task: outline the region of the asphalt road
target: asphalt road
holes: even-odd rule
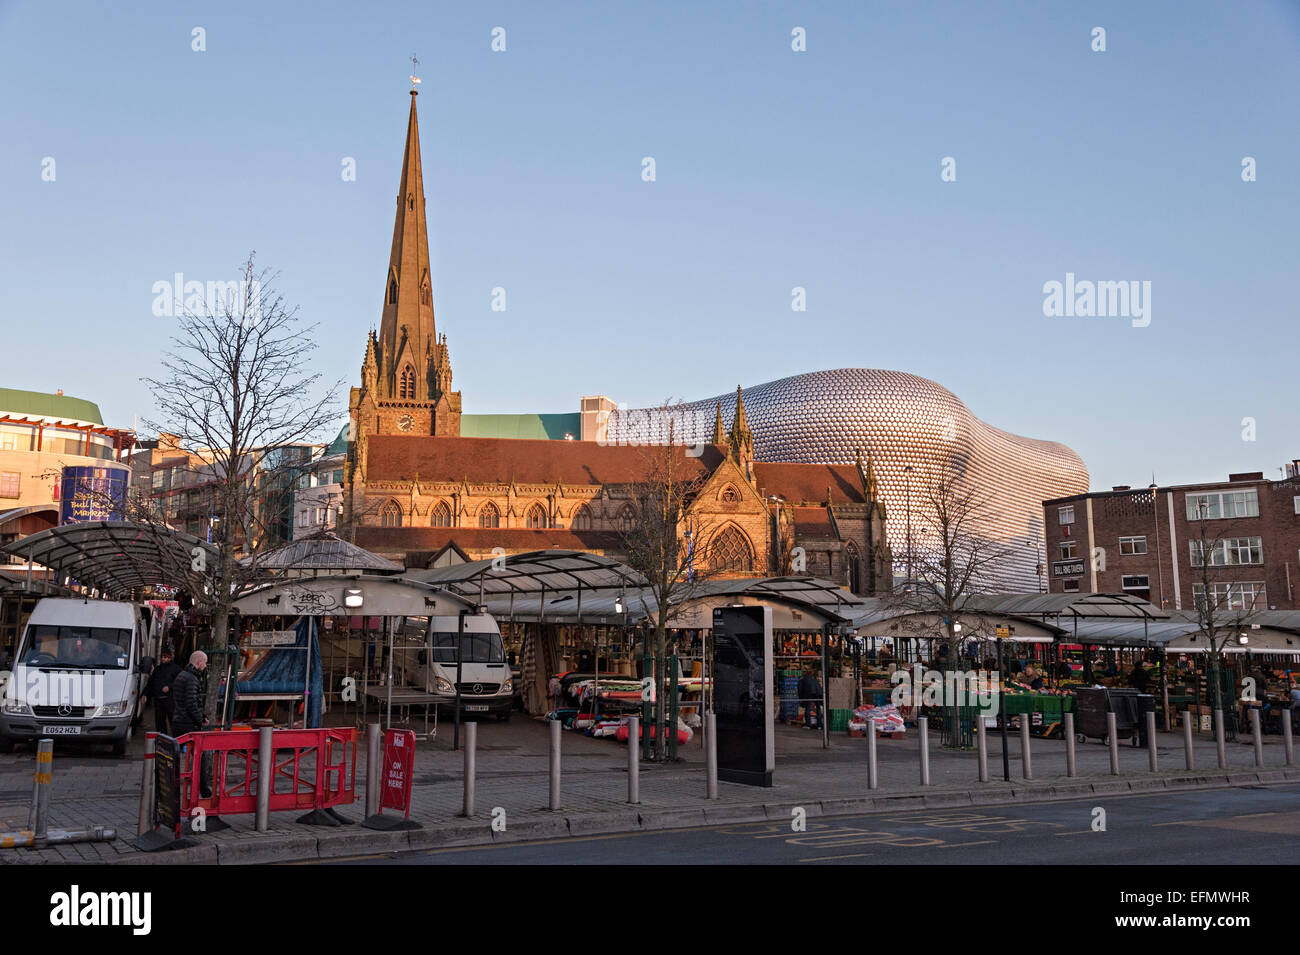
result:
[[[1300,859],[1300,785],[1287,785],[1120,797],[1098,796],[1087,800],[1002,807],[920,811],[855,817],[807,818],[804,830],[794,831],[794,821],[730,825],[683,830],[597,836],[338,860],[353,863],[464,865],[577,864],[887,864],[1143,864],[1190,865],[1294,863]]]

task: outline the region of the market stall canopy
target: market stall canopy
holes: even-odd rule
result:
[[[1164,646],[1199,629],[1198,624],[1174,617],[1167,620],[1151,620],[1142,625],[1132,619],[1124,620],[1100,618],[1079,619],[1076,628],[1067,630],[1063,639],[1087,646],[1112,647],[1157,647]]]
[[[470,599],[485,599],[496,594],[531,594],[537,596],[572,591],[618,590],[640,586],[646,583],[639,573],[613,558],[568,550],[544,550],[411,572],[406,577],[441,587]]]
[[[732,600],[770,605],[784,611],[773,624],[778,629],[820,629],[823,623],[848,623],[850,610],[863,601],[830,580],[806,577],[719,579],[703,581],[683,590],[672,628],[711,629],[711,615],[699,616],[711,606]],[[498,594],[484,598],[487,610],[500,619],[527,622],[540,622],[636,625],[658,613],[658,603],[649,587],[629,587],[577,592],[563,592],[543,600],[540,592],[535,595]]]
[[[235,600],[234,609],[246,616],[284,615],[297,616],[347,615],[352,616],[383,617],[456,616],[462,611],[473,612],[475,604],[430,583],[403,577],[357,574],[340,574],[314,577],[290,577],[258,585],[246,591]]]
[[[972,595],[962,602],[963,611],[976,611],[988,613],[999,613],[1024,617],[1063,617],[1068,616],[1081,618],[1102,617],[1156,620],[1168,619],[1171,615],[1145,600],[1126,593],[1048,594],[1030,593],[1026,594],[1004,594]]]
[[[62,525],[24,538],[0,550],[20,559],[51,568],[58,580],[70,578],[85,588],[93,588],[110,597],[120,597],[134,589],[146,586],[167,586],[198,594],[210,585],[212,572],[217,568],[219,553],[214,546],[193,536],[166,526],[122,521],[96,521]]]
[[[60,596],[71,592],[53,580],[47,571],[35,571],[29,576],[24,568],[13,566],[0,569],[0,596],[25,593],[34,596]]]
[[[287,575],[308,575],[354,573],[399,574],[404,570],[404,566],[381,557],[341,539],[329,532],[321,532],[289,543],[266,554],[246,557],[240,562],[246,567],[255,566],[257,570]]]

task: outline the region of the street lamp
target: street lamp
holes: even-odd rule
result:
[[[1158,488],[1153,476],[1149,489],[1152,495],[1153,505],[1153,520],[1155,532],[1157,553],[1157,574],[1160,602],[1160,608],[1165,609],[1166,601],[1163,588],[1163,578],[1161,549],[1159,529]]]
[[[906,489],[906,541],[907,555],[906,559],[907,579],[905,586],[910,585],[912,577],[912,535],[910,513],[910,475],[913,470],[912,465],[906,465],[903,470],[905,474],[909,476],[905,479]]]

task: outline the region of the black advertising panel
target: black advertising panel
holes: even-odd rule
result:
[[[770,607],[716,607],[713,612],[713,654],[714,708],[717,731],[718,778],[723,780],[766,787],[772,787],[774,770],[772,629]]]
[[[181,824],[179,775],[180,759],[180,747],[176,739],[159,733],[155,738],[155,786],[154,825],[162,827],[174,833],[179,833]]]

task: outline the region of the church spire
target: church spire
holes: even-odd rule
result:
[[[416,103],[417,90],[412,88],[410,108],[389,265],[385,279],[382,317],[379,334],[381,395],[386,399],[430,400],[430,357],[437,342],[430,281],[428,239]]]
[[[720,399],[717,403],[715,422],[711,442],[714,446],[725,447],[727,440],[723,422]]]
[[[729,437],[729,442],[731,455],[748,477],[752,476],[751,466],[754,459],[754,452],[752,435],[747,423],[741,387],[738,385],[736,411]]]

